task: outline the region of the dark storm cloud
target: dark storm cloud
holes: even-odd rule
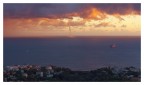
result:
[[[84,18],[85,18],[90,14],[85,12],[85,11],[91,9],[91,8],[95,8],[99,11],[103,13],[112,14],[116,14],[125,15],[130,13],[139,14],[141,13],[141,4],[137,3],[138,4],[93,4],[95,3],[89,4],[91,3],[87,4],[56,4],[57,3],[53,4],[52,3],[46,4],[13,4],[5,3],[4,6],[4,17],[7,18],[37,18],[41,17],[50,18],[71,18],[73,16],[80,16]]]
[[[69,13],[78,12],[79,8],[78,6],[80,5],[77,4],[4,4],[4,17],[17,18],[28,18],[43,17],[47,17],[52,18],[50,17],[54,18],[58,16],[60,17],[64,17],[65,14]]]

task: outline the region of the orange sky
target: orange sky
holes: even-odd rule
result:
[[[140,36],[141,28],[141,21],[140,8],[138,8],[140,4],[128,4],[124,5],[125,9],[123,8],[123,4],[119,4],[116,8],[117,9],[111,9],[113,5],[105,4],[107,5],[100,4],[96,5],[90,4],[86,5],[86,4],[83,5],[79,4],[61,5],[57,6],[57,4],[45,4],[45,6],[41,5],[35,6],[34,4],[30,4],[30,5],[26,7],[26,4],[22,4],[22,6],[17,4],[4,4],[4,37],[37,37],[58,36]]]

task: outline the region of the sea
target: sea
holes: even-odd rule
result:
[[[73,70],[93,70],[98,68],[110,66],[111,67],[126,67],[133,66],[139,68],[141,67],[141,37],[139,36],[111,36],[80,36],[78,37],[53,37],[33,38],[4,38],[4,45],[3,49],[4,53],[3,60],[4,58],[4,66],[13,65],[22,65],[26,64],[41,65],[52,65],[56,66],[69,68]],[[112,49],[111,45],[115,44],[117,46],[113,48]]]

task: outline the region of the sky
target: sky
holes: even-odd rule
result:
[[[84,4],[80,3],[63,3],[65,4],[59,3],[38,3],[40,4],[28,3],[23,4],[17,3],[4,3],[3,12],[4,17],[3,21],[4,31],[4,37],[39,37],[60,36],[71,36],[69,37],[76,36],[140,36],[141,34],[141,4],[139,3],[87,3]]]

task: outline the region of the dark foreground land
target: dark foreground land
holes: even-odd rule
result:
[[[94,70],[88,71],[73,71],[68,68],[58,67],[50,65],[46,66],[32,65],[17,65],[13,66],[8,66],[4,67],[4,82],[38,82],[72,82],[106,82],[121,82],[119,81],[126,82],[140,82],[141,74],[140,69],[138,69],[134,67],[117,68],[111,67],[105,67]]]

